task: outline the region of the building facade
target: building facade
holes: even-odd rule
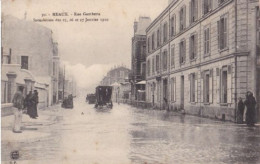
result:
[[[24,20],[21,20],[9,15],[2,15],[2,46],[1,44],[2,52],[1,56],[2,58],[2,87],[2,104],[6,103],[10,103],[14,93],[17,89],[17,87],[21,85],[25,87],[25,94],[34,89],[38,90],[39,96],[39,108],[44,108],[55,103],[58,92],[58,83],[57,79],[58,75],[58,69],[57,65],[59,65],[58,46],[53,40],[52,31],[49,29],[36,23]],[[8,76],[11,75],[11,81]]]
[[[147,29],[147,56],[146,60],[147,70],[146,101],[159,108],[168,108],[174,110],[184,110],[188,113],[206,117],[216,118],[226,120],[236,121],[236,110],[239,96],[244,100],[247,91],[252,91],[257,99],[258,105],[258,118],[259,116],[260,88],[259,81],[260,74],[259,63],[259,31],[259,5],[258,0],[172,0],[167,7],[152,23]]]
[[[131,74],[130,76],[131,86],[132,100],[137,100],[138,98],[138,90],[145,90],[145,85],[136,84],[139,82],[145,80],[146,70],[145,72],[146,66],[146,31],[145,33],[146,28],[150,25],[151,21],[152,20],[148,17],[139,17],[139,22],[135,21],[134,24],[134,35],[132,38],[132,46],[131,65]]]
[[[123,66],[118,66],[120,67],[116,67],[110,70],[100,83],[100,85],[111,86],[113,87],[112,97],[112,101],[115,102],[121,102],[126,99],[129,99],[130,89],[131,91],[129,80],[130,69],[127,68]]]

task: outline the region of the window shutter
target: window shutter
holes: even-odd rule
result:
[[[192,10],[192,4],[190,0],[189,5],[189,21],[191,25],[192,21],[192,17],[194,13]]]
[[[213,70],[210,70],[209,84],[209,102],[212,103],[213,103]]]
[[[220,25],[220,21],[217,21],[218,35],[217,33],[218,37],[218,49],[221,49],[221,47],[220,44],[221,46],[220,39],[221,28]]]
[[[184,19],[183,17],[184,24],[183,22],[184,28],[185,30],[186,26],[186,6],[183,7],[184,15]]]
[[[198,36],[199,35],[195,34],[194,47],[194,51],[195,55],[194,58],[196,58],[198,53],[197,51],[198,43]]]
[[[186,60],[186,41],[184,39],[183,44],[183,53],[184,63]]]
[[[210,12],[212,9],[212,0],[208,0],[209,10]]]
[[[232,66],[230,66],[232,65],[228,66],[228,70],[227,81],[227,103],[232,103]]]
[[[201,9],[202,13],[201,11],[202,15],[203,16],[205,12],[205,2],[204,1],[206,0],[202,0],[202,11]]]
[[[196,72],[195,74],[195,102],[198,102],[198,98],[197,93],[198,95],[197,91],[198,93],[198,89],[197,86],[198,88],[197,84],[197,80],[198,82],[197,77],[198,76]]]
[[[216,87],[217,85],[216,90],[216,99],[217,103],[220,103],[221,101],[221,78],[222,70],[218,68],[217,69],[216,75],[217,73],[216,80]]]
[[[188,78],[190,86],[188,93],[189,92],[188,94],[189,96],[189,102],[191,102],[191,82],[192,84],[191,75],[193,74],[188,74]]]
[[[174,77],[174,101],[176,101],[176,77]]]
[[[224,48],[227,47],[227,38],[228,40],[227,31],[227,18],[224,18],[224,33],[223,31],[224,37],[223,35],[224,39],[223,38],[224,42],[223,45],[224,43]]]
[[[195,5],[194,3],[195,7],[194,15],[196,21],[197,19],[198,21],[198,0],[196,0],[194,1]]]
[[[201,81],[200,90],[201,88],[200,102],[204,102],[204,73],[202,70],[201,75]]]

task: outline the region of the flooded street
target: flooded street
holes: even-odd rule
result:
[[[114,104],[113,110],[97,110],[83,100],[75,100],[74,105],[74,109],[62,109],[58,110],[55,124],[39,126],[37,132],[49,133],[47,137],[37,139],[32,141],[28,140],[21,142],[2,142],[2,147],[8,144],[10,148],[19,150],[21,156],[17,163],[44,163],[48,162],[55,163],[78,163],[76,164],[96,163],[100,164],[109,163],[127,164],[132,163],[202,163],[260,163],[260,127],[249,128],[244,125],[238,125],[226,122],[222,122],[164,111],[139,109],[123,104]],[[2,161],[10,161],[10,150],[2,150]]]

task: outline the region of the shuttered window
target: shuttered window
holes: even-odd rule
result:
[[[163,61],[162,59],[163,63],[162,62],[163,65],[163,70],[166,71],[167,69],[167,51],[164,51],[163,54]]]
[[[185,29],[186,25],[186,6],[183,6],[180,11],[179,13],[180,17],[180,31],[183,31]]]
[[[190,102],[196,102],[196,92],[197,90],[196,85],[197,87],[196,82],[196,74],[195,73],[191,73],[189,77],[190,81]]]
[[[198,0],[191,0],[190,5],[190,23],[191,23],[195,22],[198,18]]]
[[[192,60],[196,58],[197,54],[197,35],[195,34],[191,36],[190,39],[190,59]]]
[[[223,49],[227,48],[227,42],[228,38],[227,31],[227,15],[223,15],[225,16],[222,16],[220,20],[217,22],[218,30],[218,46],[219,50],[223,50]]]
[[[156,54],[156,70],[158,74],[159,72],[159,61],[160,63],[159,59],[160,59],[158,54],[157,56]]]
[[[174,67],[175,63],[175,58],[174,60],[175,56],[175,51],[174,44],[171,48],[171,67]]]
[[[179,45],[180,51],[180,64],[183,64],[185,62],[186,58],[186,44],[184,39],[183,41],[181,41]]]
[[[163,27],[163,42],[166,42],[168,38],[168,26],[166,22]]]
[[[171,36],[172,38],[175,34],[175,16],[174,14],[171,18],[171,19],[170,26],[171,24],[170,30]]]
[[[160,45],[160,30],[158,28],[157,33],[157,47],[161,46]]]
[[[210,54],[210,28],[208,27],[204,29],[204,55],[206,56]]]
[[[202,10],[203,8],[202,12],[203,10],[203,15],[204,15],[210,12],[211,10],[212,0],[202,0]]]
[[[172,102],[176,101],[176,82],[175,78],[171,78],[171,100]]]

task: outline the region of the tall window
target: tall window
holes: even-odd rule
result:
[[[174,46],[174,44],[171,48],[171,67],[174,67],[175,62],[174,57],[175,59],[175,54],[174,49],[175,51]]]
[[[209,55],[210,51],[210,28],[208,27],[204,29],[204,54],[205,56]]]
[[[223,70],[222,73],[221,82],[222,80],[221,85],[221,102],[223,103],[227,103],[228,96],[227,98],[228,87],[227,85],[228,83],[228,72],[227,70]]]
[[[156,70],[158,74],[159,70],[159,61],[160,63],[159,59],[160,61],[159,55],[156,55]]]
[[[157,33],[157,47],[160,46],[160,30],[158,28]]]
[[[168,38],[167,39],[168,33],[168,26],[166,22],[163,27],[163,42],[166,42]]]
[[[185,25],[186,19],[186,6],[183,6],[180,11],[179,14],[180,12],[180,31],[183,31],[185,29],[186,23]]]
[[[203,13],[204,15],[210,12],[211,8],[212,0],[203,0],[203,8],[202,6],[203,10]]]
[[[197,35],[195,34],[191,36],[190,39],[190,59],[192,60],[196,58],[197,54]]]
[[[171,37],[173,37],[175,34],[175,15],[173,15],[170,22],[171,28],[170,26],[171,30],[170,28]]]
[[[30,57],[26,56],[21,56],[21,69],[27,69],[28,71],[28,58]]]
[[[218,28],[218,46],[220,50],[225,49],[227,46],[227,41],[228,37],[227,32],[227,15],[223,15],[225,16],[222,16],[220,20],[217,22]]]
[[[190,5],[190,22],[192,23],[196,21],[198,17],[198,0],[191,0]]]
[[[180,52],[180,64],[183,64],[185,62],[186,58],[186,49],[185,51],[186,47],[186,44],[184,39],[183,42],[182,40],[179,44]]]
[[[53,76],[57,75],[56,74],[56,64],[57,63],[53,62]]]
[[[148,37],[147,41],[148,53],[150,52],[150,37]]]
[[[190,98],[191,102],[195,102],[195,93],[196,91],[195,80],[196,76],[195,78],[195,73],[191,73],[193,74],[190,74]]]
[[[155,60],[153,56],[152,61],[152,74],[154,74],[155,70]]]
[[[147,65],[147,76],[150,76],[150,69],[151,65],[150,64],[150,60],[148,60]]]
[[[210,76],[209,72],[205,72],[204,79],[204,89],[203,87],[204,91],[204,95],[203,93],[204,97],[204,102],[208,103],[209,101],[210,103]]]
[[[155,48],[155,34],[153,32],[152,37],[152,50],[156,49]]]
[[[166,71],[167,69],[167,51],[164,51],[163,54],[163,70]]]
[[[144,76],[145,76],[145,72],[146,68],[145,70],[146,66],[146,63],[144,61],[141,66],[141,75]]]
[[[171,81],[171,101],[175,101],[175,93],[176,87],[175,78],[172,78]]]

